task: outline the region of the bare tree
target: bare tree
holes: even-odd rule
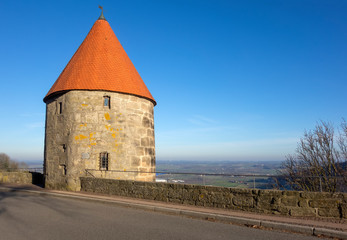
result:
[[[0,153],[0,171],[15,171],[19,169],[23,169],[28,168],[28,165],[26,163],[22,162],[19,163],[15,161],[10,159],[10,158],[7,154],[3,153]]]
[[[340,157],[345,160],[344,161],[340,166],[341,166],[341,168],[343,179],[341,188],[344,190],[341,190],[347,192],[347,124],[344,118],[341,124],[341,129],[338,141],[339,146],[340,150]]]
[[[10,157],[4,153],[0,153],[0,169],[5,170],[5,169],[9,169],[10,165]]]
[[[346,160],[347,160],[347,124],[345,120],[343,120],[343,122],[341,124],[341,130],[340,135],[338,141],[340,142],[338,142],[341,152],[342,157]]]
[[[323,122],[318,123],[313,131],[305,131],[304,135],[301,139],[296,150],[296,153],[292,155],[288,155],[283,163],[283,170],[282,172],[287,182],[291,187],[292,189],[306,191],[325,191],[329,192],[346,191],[347,178],[346,175],[346,163],[347,133],[346,123],[344,120],[341,126],[342,132],[337,139],[338,144],[335,146],[334,127],[329,123],[321,121]]]

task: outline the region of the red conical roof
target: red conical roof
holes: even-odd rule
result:
[[[99,19],[95,23],[86,37],[52,87],[44,98],[45,103],[49,98],[55,94],[71,90],[103,90],[130,94],[146,98],[153,102],[155,106],[157,104],[126,53],[114,33],[107,21]]]

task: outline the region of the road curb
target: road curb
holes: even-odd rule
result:
[[[314,227],[297,225],[295,224],[291,224],[275,222],[267,221],[261,221],[260,223],[262,227],[270,228],[278,230],[282,230],[287,231],[299,233],[311,235],[315,235],[314,232]]]
[[[23,192],[35,194],[66,198],[76,199],[103,203],[126,207],[169,214],[200,219],[220,221],[239,225],[248,226],[263,227],[283,231],[287,231],[315,236],[323,236],[343,239],[347,239],[347,232],[325,228],[309,226],[305,226],[294,224],[259,220],[255,219],[232,216],[188,210],[184,210],[176,208],[154,206],[149,204],[145,204],[133,203],[125,201],[110,199],[94,196],[85,196],[81,195],[58,192],[40,191],[36,190],[18,189],[13,190],[5,187],[0,187],[0,190],[11,192]]]
[[[343,239],[347,239],[347,232],[343,232],[335,230],[323,228],[314,228],[314,235],[317,236],[322,235],[330,237],[338,238]]]

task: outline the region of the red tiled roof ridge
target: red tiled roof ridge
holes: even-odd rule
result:
[[[94,24],[90,31],[47,94],[44,99],[44,103],[51,97],[59,93],[72,90],[99,90],[123,93],[134,95],[145,98],[151,101],[156,105],[156,102],[147,88],[145,84],[117,38],[109,24],[106,20],[99,19]]]

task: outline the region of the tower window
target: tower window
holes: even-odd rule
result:
[[[107,152],[104,152],[100,153],[100,170],[108,170],[109,154]]]
[[[104,107],[108,107],[110,110],[110,97],[108,96],[104,96]]]
[[[62,114],[63,108],[62,110],[63,107],[62,102],[58,102],[57,107],[57,114]]]
[[[61,168],[62,170],[63,175],[67,175],[67,168],[65,164],[63,164],[59,166],[60,170]]]
[[[61,146],[60,144],[60,148],[61,152],[66,152],[66,144],[62,144]]]

